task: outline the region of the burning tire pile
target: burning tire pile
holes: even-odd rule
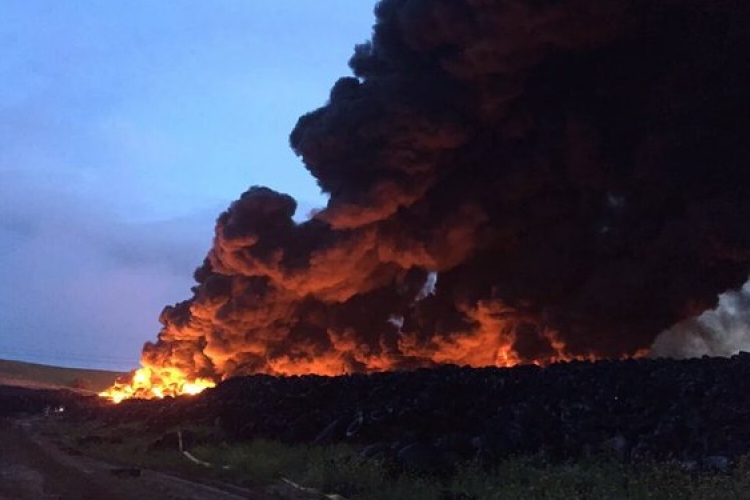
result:
[[[686,462],[723,468],[750,449],[750,402],[746,396],[750,388],[750,353],[723,359],[601,361],[561,363],[543,369],[532,365],[507,369],[446,366],[438,369],[330,377],[310,376],[279,378],[262,375],[230,379],[197,397],[146,401],[129,400],[119,405],[97,406],[96,412],[112,423],[144,419],[152,429],[163,429],[190,422],[201,422],[219,426],[228,440],[237,441],[265,438],[292,443],[353,443],[365,457],[392,459],[422,471],[439,471],[463,460],[476,459],[491,462],[513,455],[543,455],[552,459],[573,459],[603,454],[625,461],[677,459]]]

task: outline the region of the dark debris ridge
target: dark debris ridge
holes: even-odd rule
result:
[[[436,369],[327,377],[316,376],[280,377],[261,375],[232,378],[198,396],[151,401],[132,400],[116,405],[74,394],[3,387],[0,391],[0,407],[5,415],[14,412],[40,412],[54,405],[66,404],[71,418],[100,418],[112,425],[138,421],[151,430],[166,433],[177,426],[212,425],[223,440],[240,441],[262,438],[292,443],[353,443],[364,456],[396,460],[426,470],[438,470],[471,458],[492,462],[509,456],[541,454],[553,460],[575,459],[603,454],[625,461],[674,459],[689,463],[730,463],[750,449],[750,354],[742,353],[730,358],[703,358],[687,360],[637,360],[559,363],[545,368],[529,365],[508,369],[447,366]]]

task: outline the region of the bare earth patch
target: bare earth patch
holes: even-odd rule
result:
[[[0,420],[0,440],[3,444],[0,454],[0,500],[123,500],[153,498],[172,500],[271,500],[290,497],[283,492],[279,494],[262,491],[253,491],[228,485],[214,486],[198,483],[170,475],[150,470],[117,466],[77,454],[72,450],[63,450],[49,438],[39,434],[38,419],[28,419]]]

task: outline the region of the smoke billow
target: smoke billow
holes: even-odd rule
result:
[[[731,356],[742,351],[750,351],[750,283],[746,283],[741,290],[727,292],[719,296],[719,304],[716,309],[705,312],[697,317],[689,318],[680,322],[661,333],[656,339],[651,350],[652,355],[660,357],[681,358],[707,356]]]
[[[327,105],[302,117],[291,134],[291,145],[330,200],[327,207],[302,224],[292,220],[297,203],[290,197],[258,186],[250,189],[218,218],[213,248],[195,275],[194,297],[164,310],[159,340],[144,347],[145,366],[174,367],[193,375],[217,378],[239,373],[335,373],[430,366],[439,363],[501,365],[575,357],[631,356],[648,348],[658,333],[676,322],[714,306],[719,292],[742,285],[750,270],[750,92],[750,8],[742,2],[715,0],[384,0],[377,4],[372,40],[356,47],[350,63],[354,75],[335,82]]]

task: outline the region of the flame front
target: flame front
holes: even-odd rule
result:
[[[133,372],[130,377],[119,380],[110,388],[100,393],[99,395],[115,403],[119,403],[126,399],[134,398],[143,399],[162,399],[169,396],[196,395],[208,388],[213,388],[216,384],[212,379],[197,377],[192,377],[177,368],[157,368],[143,367]]]
[[[541,332],[550,348],[546,354],[531,358],[522,355],[514,348],[517,326],[530,319],[499,303],[481,302],[474,307],[466,309],[474,324],[474,329],[457,335],[431,335],[424,342],[412,335],[403,333],[395,349],[374,350],[358,344],[354,333],[330,335],[330,349],[322,350],[314,344],[300,343],[290,350],[270,356],[268,349],[263,363],[238,367],[231,356],[221,357],[218,350],[209,342],[193,340],[202,337],[202,331],[186,328],[177,330],[176,325],[167,325],[160,335],[161,340],[172,339],[172,349],[147,348],[141,361],[142,367],[100,394],[116,404],[129,398],[148,399],[161,399],[168,396],[195,395],[216,385],[216,381],[230,376],[262,373],[279,376],[309,375],[334,376],[357,372],[368,373],[451,364],[479,367],[493,366],[509,368],[521,364],[532,364],[543,366],[562,361],[597,359],[594,354],[571,354],[556,332],[549,330]],[[210,363],[199,364],[202,370],[192,369],[183,361],[195,359],[210,358]],[[247,340],[244,349],[261,352],[269,347],[260,342],[251,345]],[[207,366],[214,367],[216,379],[201,377],[196,373],[207,373]],[[243,353],[239,348],[235,355]]]

